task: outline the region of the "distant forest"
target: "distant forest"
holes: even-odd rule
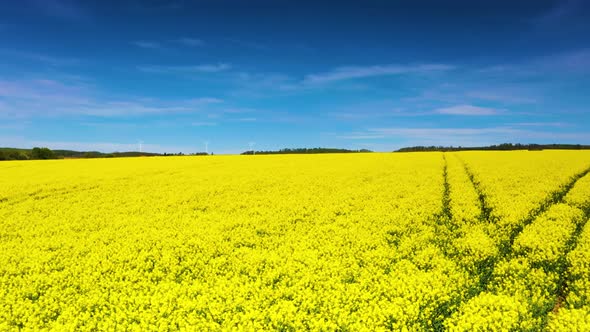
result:
[[[262,155],[277,154],[310,154],[333,153],[368,153],[373,151],[365,149],[355,150],[344,149],[330,148],[296,148],[292,149],[286,148],[281,150],[269,151],[252,151],[252,150],[241,153],[243,155],[249,155],[258,154]]]
[[[165,153],[161,154],[159,153],[137,152],[121,152],[105,153],[94,151],[83,151],[61,150],[52,150],[48,148],[36,147],[32,149],[4,148],[0,148],[0,160],[36,160],[82,158],[103,158],[126,157],[137,157],[160,156],[172,156],[185,155],[182,153],[171,154]],[[191,155],[207,155],[207,153],[196,153]]]
[[[440,151],[444,152],[451,151],[472,151],[476,150],[493,151],[527,150],[561,149],[576,150],[581,150],[590,149],[590,145],[570,144],[519,144],[505,143],[503,144],[479,147],[463,147],[459,146],[457,147],[449,146],[451,147],[439,146],[421,146],[407,147],[399,149],[393,152],[417,152]]]

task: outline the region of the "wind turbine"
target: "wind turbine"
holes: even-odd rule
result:
[[[249,142],[248,144],[251,151],[252,151],[253,155],[255,155],[255,151],[254,151],[253,147],[255,144],[255,142]]]
[[[209,141],[205,141],[204,143],[205,147],[205,153],[208,154],[208,147]]]
[[[140,140],[138,142],[139,150],[140,153],[144,152],[142,150],[142,146],[144,142]]]

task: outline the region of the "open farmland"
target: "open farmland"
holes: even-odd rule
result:
[[[512,152],[484,152],[185,157],[2,162],[0,166],[0,330],[178,330],[338,330],[342,331],[417,330],[590,330],[590,151],[516,151]]]

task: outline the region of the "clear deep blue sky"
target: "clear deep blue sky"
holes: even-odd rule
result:
[[[181,1],[167,0],[129,1],[20,0],[0,3],[0,146],[61,148],[108,151],[137,150],[141,140],[145,151],[190,153],[204,150],[204,142],[209,142],[209,151],[217,153],[240,153],[252,142],[257,150],[316,146],[388,151],[408,145],[480,145],[507,142],[534,143],[590,143],[590,1],[443,1],[281,1]]]

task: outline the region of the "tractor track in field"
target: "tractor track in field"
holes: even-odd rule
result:
[[[445,152],[442,156],[443,162],[443,169],[442,173],[443,179],[442,207],[441,211],[434,215],[436,222],[435,227],[439,228],[439,233],[450,233],[441,237],[446,240],[437,242],[436,244],[442,251],[445,256],[451,258],[449,254],[450,239],[449,234],[454,233],[452,210],[451,210],[450,187],[448,179],[448,163]],[[430,326],[426,326],[425,328],[429,328],[435,331],[444,331],[444,322],[452,313],[451,307],[454,303],[451,299],[451,301],[444,302],[437,306],[433,313],[429,318]]]
[[[451,204],[450,195],[450,185],[448,179],[448,163],[446,159],[446,155],[443,153],[443,159],[444,163],[443,170],[444,188],[442,202],[442,212],[443,216],[449,220],[449,221],[453,219],[452,213],[450,205]]]
[[[501,256],[506,257],[512,255],[512,247],[519,234],[539,216],[546,211],[552,206],[556,204],[563,203],[564,198],[580,179],[590,173],[590,166],[582,171],[570,177],[569,181],[552,192],[536,207],[530,210],[527,217],[520,221],[511,231],[508,239],[504,242],[500,243],[500,250]],[[487,195],[480,187],[479,183],[465,162],[461,161],[479,197],[481,206],[481,211],[480,219],[487,222],[494,222],[498,218],[493,215],[493,208],[487,202]]]
[[[446,241],[437,243],[442,250],[445,256],[454,260],[453,250],[448,250],[452,245],[452,238],[455,238],[458,225],[455,224],[452,212],[450,194],[452,189],[448,179],[448,163],[446,154],[443,152],[443,181],[442,210],[434,217],[438,221],[437,226],[442,228],[442,232],[449,233],[444,237]],[[477,289],[469,290],[465,298],[458,298],[445,303],[438,307],[431,319],[431,328],[435,331],[445,331],[444,322],[457,311],[461,304],[480,293],[482,284],[487,284],[491,278],[493,270],[493,264],[490,269],[483,274],[487,277],[482,278],[482,274],[473,274],[470,271],[469,274],[476,278],[480,278]],[[455,156],[463,164],[464,169],[478,196],[480,208],[479,222],[492,222],[492,208],[488,205],[485,193],[480,189],[479,184],[464,162],[459,158]]]
[[[564,202],[565,197],[582,177],[590,174],[590,166],[570,177],[556,189],[550,192],[547,197],[530,210],[527,216],[516,223],[509,230],[504,233],[505,238],[497,243],[498,255],[481,262],[474,270],[467,267],[465,271],[475,280],[473,285],[460,294],[438,304],[423,326],[425,330],[440,331],[445,331],[445,321],[458,312],[467,303],[472,299],[489,290],[494,280],[494,274],[499,263],[514,258],[513,243],[526,227],[554,205]],[[451,260],[456,259],[458,253],[452,241],[457,238],[460,225],[455,222],[452,209],[451,193],[453,189],[449,180],[449,165],[448,158],[455,157],[459,161],[477,196],[480,211],[475,221],[483,225],[496,223],[499,219],[478,176],[463,159],[456,155],[451,156],[443,152],[442,157],[442,180],[443,188],[441,198],[441,207],[439,211],[433,214],[433,224],[437,237],[434,244],[439,248],[444,256]],[[555,303],[554,312],[560,308],[567,297],[568,285],[571,281],[566,259],[561,265],[557,290],[555,294]],[[590,217],[590,205],[584,209],[585,219],[575,227],[577,227],[568,242],[564,256],[575,248],[580,236]],[[541,313],[544,320],[541,324],[547,324],[547,315],[551,310]]]
[[[457,231],[459,226],[454,219],[451,207],[451,199],[450,195],[452,189],[449,180],[448,164],[447,155],[443,152],[443,169],[442,173],[443,179],[442,210],[435,215],[436,225],[438,229],[437,233],[442,235],[443,240],[436,243],[446,257],[452,260],[456,260],[456,248],[454,248],[453,241],[457,236]],[[447,301],[438,306],[430,318],[430,324],[429,328],[435,331],[445,331],[444,323],[456,310],[462,302],[461,296]],[[485,197],[478,191],[480,199],[480,204],[486,204]],[[480,276],[467,271],[471,276],[476,278]],[[487,209],[486,221],[492,209]],[[480,222],[484,214],[483,211],[480,216]],[[473,181],[473,176],[469,174],[470,179]],[[469,291],[468,294],[474,293]]]
[[[581,172],[574,174],[565,185],[560,186],[558,189],[550,193],[547,198],[540,203],[537,207],[532,209],[529,213],[529,216],[520,222],[518,224],[511,232],[509,242],[505,245],[509,248],[511,248],[515,240],[525,227],[532,223],[537,217],[548,210],[552,206],[559,203],[562,203],[564,198],[580,179],[590,173],[590,166]]]
[[[562,261],[563,271],[561,271],[558,283],[557,292],[557,298],[554,306],[551,311],[557,313],[564,305],[569,293],[570,288],[569,285],[575,280],[570,273],[571,264],[567,261],[567,255],[576,248],[582,233],[589,224],[590,218],[590,202],[581,208],[584,212],[583,220],[575,226],[577,227],[568,241],[564,252]]]
[[[462,164],[464,169],[478,196],[479,203],[480,207],[480,211],[479,220],[485,222],[490,223],[488,222],[493,222],[495,218],[492,216],[493,209],[488,202],[487,196],[482,189],[479,181],[475,177],[474,173],[470,169],[465,162],[457,157]]]
[[[576,248],[579,239],[590,217],[590,204],[582,208],[584,214],[582,221],[577,224],[574,231],[566,243],[565,248],[558,262],[556,269],[559,276],[557,283],[557,290],[555,294],[555,302],[554,307],[544,313],[543,322],[543,329],[546,329],[549,322],[547,315],[551,312],[557,312],[564,304],[567,298],[569,291],[568,285],[573,281],[569,271],[571,266],[567,260],[567,255]],[[524,220],[525,225],[521,223],[519,228],[519,232],[515,234],[511,234],[510,243],[511,248],[516,238],[522,231],[526,225],[531,224],[537,217],[550,208],[553,204],[563,203],[565,197],[578,181],[586,176],[590,176],[590,166],[583,171],[572,176],[568,182],[558,190],[553,192],[535,209],[531,211],[531,215]],[[511,250],[508,254],[512,254]]]
[[[566,245],[566,249],[563,254],[563,271],[561,271],[558,283],[556,294],[557,298],[554,306],[551,311],[558,312],[560,308],[564,306],[564,304],[567,299],[570,289],[569,285],[574,281],[569,271],[571,265],[567,260],[567,255],[576,248],[579,239],[590,218],[590,204],[584,208],[584,220],[578,224],[574,232]]]
[[[29,193],[25,193],[10,197],[6,197],[0,198],[0,204],[5,204],[5,206],[14,206],[27,201],[32,200],[41,200],[50,197],[55,197],[68,195],[83,192],[89,191],[101,187],[98,185],[87,185],[83,186],[66,187],[52,190],[47,190],[45,191],[41,189]]]
[[[448,163],[446,154],[442,153],[443,165],[442,169],[443,189],[441,197],[441,209],[432,215],[433,226],[438,236],[434,244],[441,250],[443,255],[451,260],[454,259],[451,248],[453,235],[457,229],[453,223],[453,217],[451,207],[450,191],[451,191],[448,175]],[[442,302],[438,305],[430,316],[426,318],[426,322],[423,326],[424,330],[429,331],[444,331],[444,322],[453,312],[452,308],[456,305],[458,299],[453,299]],[[388,239],[389,244],[397,245],[399,243]]]
[[[458,157],[457,158],[463,166],[463,169],[468,177],[478,197],[480,210],[480,214],[478,218],[480,223],[494,223],[497,219],[493,213],[493,209],[488,202],[487,194],[485,192],[481,187],[480,183],[465,161]],[[479,279],[478,288],[468,294],[466,301],[484,291],[488,286],[492,278],[495,267],[499,257],[494,257],[481,266],[477,276]]]
[[[489,285],[492,280],[496,265],[501,259],[510,259],[513,254],[513,247],[514,242],[527,225],[531,224],[537,217],[546,211],[555,204],[562,203],[564,198],[580,179],[590,173],[590,166],[582,171],[571,176],[568,182],[552,192],[536,207],[531,210],[526,218],[521,221],[511,230],[509,238],[499,244],[499,254],[497,258],[489,262],[480,273],[480,286],[478,290],[469,294],[462,302],[465,303],[488,289]],[[459,158],[463,165],[464,169],[478,194],[481,208],[480,220],[484,222],[495,222],[497,217],[493,216],[493,209],[488,203],[487,196],[480,186],[480,183],[464,161]],[[567,246],[568,250],[564,253],[564,257],[572,250],[574,249],[581,233],[590,216],[590,205],[585,211],[585,220],[579,224],[569,241]],[[560,275],[559,287],[556,295],[558,298],[554,310],[559,308],[567,295],[567,265],[564,271]]]

